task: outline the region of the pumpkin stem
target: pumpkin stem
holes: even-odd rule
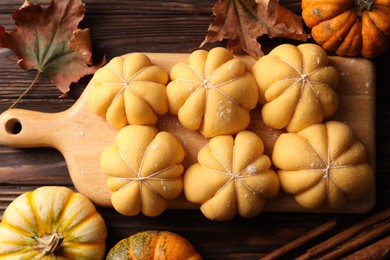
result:
[[[364,10],[371,11],[374,9],[374,0],[354,0],[354,6],[356,10],[360,13],[364,11]]]
[[[64,241],[64,237],[62,234],[56,233],[52,233],[54,234],[45,234],[40,237],[35,237],[35,239],[38,243],[37,245],[37,249],[41,251],[42,255],[52,254],[61,246],[63,239]]]

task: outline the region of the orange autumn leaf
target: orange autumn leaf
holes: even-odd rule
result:
[[[15,22],[15,29],[11,32],[7,32],[0,24],[0,47],[12,49],[19,58],[18,63],[20,67],[26,70],[30,70],[34,69],[38,71],[38,76],[42,73],[48,77],[51,81],[62,93],[66,94],[69,90],[70,84],[77,81],[85,75],[92,74],[102,65],[90,66],[92,53],[89,33],[88,29],[82,30],[77,28],[79,23],[83,18],[85,11],[85,4],[78,0],[52,0],[47,9],[43,9],[40,5],[32,4],[27,0],[25,0],[24,4],[17,10],[13,12],[12,18]]]
[[[213,13],[215,17],[215,21],[211,23],[208,29],[208,33],[200,47],[209,42],[221,41],[228,38],[228,49],[234,51],[242,48],[247,53],[255,58],[259,58],[264,54],[257,39],[262,35],[266,35],[271,38],[274,37],[280,37],[303,41],[307,40],[308,34],[304,33],[302,18],[287,9],[280,4],[278,0],[218,0],[213,9]]]

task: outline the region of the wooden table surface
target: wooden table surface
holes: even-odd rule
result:
[[[308,231],[333,218],[337,218],[338,224],[336,228],[314,241],[286,255],[285,259],[290,259],[299,254],[309,247],[379,211],[390,207],[390,133],[390,107],[388,103],[390,96],[390,50],[373,60],[376,68],[376,195],[377,201],[373,210],[364,214],[324,214],[263,212],[256,217],[248,219],[238,217],[229,222],[217,222],[206,219],[199,210],[167,210],[160,216],[151,218],[140,215],[133,217],[125,217],[108,208],[97,208],[105,220],[109,230],[107,242],[108,249],[121,239],[142,230],[155,229],[175,232],[187,238],[206,259],[256,259],[291,241]],[[145,1],[131,0],[127,1],[85,0],[87,12],[79,28],[90,27],[95,61],[98,62],[105,54],[108,59],[130,52],[191,52],[196,50],[206,35],[208,26],[214,19],[212,11],[215,0],[185,0]],[[46,185],[57,185],[73,187],[64,159],[58,151],[49,148],[16,149],[0,146],[0,216],[12,200],[22,193]],[[59,93],[46,78],[41,77],[35,87],[16,107],[21,108],[49,112],[63,111],[73,105],[92,76],[86,76],[77,83],[72,85],[69,95],[65,98],[58,99]],[[24,71],[16,65],[17,57],[9,50],[0,48],[0,112],[5,111],[33,80],[36,75],[36,71]],[[10,30],[14,27],[10,14],[22,4],[24,0],[2,0],[0,6],[0,24]],[[260,39],[266,52],[280,43],[292,41],[282,39],[268,39],[264,36]],[[286,7],[299,14],[301,10],[299,1],[279,1]],[[226,46],[225,42],[205,45],[208,49],[217,45]],[[49,0],[39,0],[31,2],[47,5]]]

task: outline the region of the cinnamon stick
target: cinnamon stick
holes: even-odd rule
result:
[[[345,230],[325,241],[311,248],[304,254],[297,258],[297,260],[306,260],[311,259],[316,256],[322,253],[331,248],[332,248],[349,239],[361,232],[365,229],[382,221],[390,217],[390,208],[380,212],[372,216]]]
[[[334,227],[337,223],[335,219],[333,219],[323,224],[308,232],[289,243],[281,247],[261,258],[259,259],[264,260],[266,260],[277,259],[286,253],[292,250],[297,248],[302,245],[308,242],[318,236],[326,232]]]
[[[389,259],[390,257],[390,236],[388,236],[384,238],[370,245],[369,245],[362,249],[346,257],[342,258],[342,260],[366,259],[377,259],[375,260]]]
[[[320,258],[318,259],[323,260],[327,260],[338,259],[346,254],[375,239],[386,233],[390,232],[390,222],[386,221],[386,222],[378,226],[356,239],[349,241],[327,254]]]

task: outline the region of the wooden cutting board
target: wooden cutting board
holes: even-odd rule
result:
[[[99,158],[103,149],[114,142],[118,130],[114,129],[107,124],[104,118],[99,117],[90,111],[86,102],[89,91],[93,88],[93,84],[89,83],[78,100],[72,107],[65,111],[57,113],[44,113],[35,111],[16,109],[9,110],[0,115],[0,143],[8,146],[20,148],[39,147],[52,147],[61,152],[66,161],[71,178],[77,190],[88,197],[96,204],[100,206],[111,207],[110,192],[106,185],[107,176],[99,169]],[[367,149],[370,163],[375,168],[375,68],[371,61],[361,58],[344,58],[331,56],[330,63],[340,72],[341,82],[337,90],[340,100],[340,106],[337,112],[331,119],[344,122],[351,127],[357,139],[363,143]],[[329,209],[307,210],[298,205],[292,197],[281,192],[277,197],[267,202],[265,211],[292,212],[320,212],[361,213],[369,211],[375,205],[375,189],[362,200],[348,203],[340,209]],[[186,157],[183,163],[186,168],[196,161],[197,152],[209,141],[196,132],[189,131],[181,126],[176,116],[168,114],[160,117],[156,126],[160,130],[169,131],[179,138],[186,151]],[[265,145],[265,153],[271,155],[273,146],[277,138],[283,131],[272,129],[264,125],[260,117],[260,107],[251,112],[251,122],[249,129],[261,137]],[[176,62],[187,61],[189,54],[157,53],[144,53],[156,64],[169,71]],[[182,195],[181,197],[170,202],[170,208],[183,209],[189,209],[198,208],[198,206],[187,202]],[[246,56],[236,56],[244,62],[249,70],[255,62],[253,58]]]

